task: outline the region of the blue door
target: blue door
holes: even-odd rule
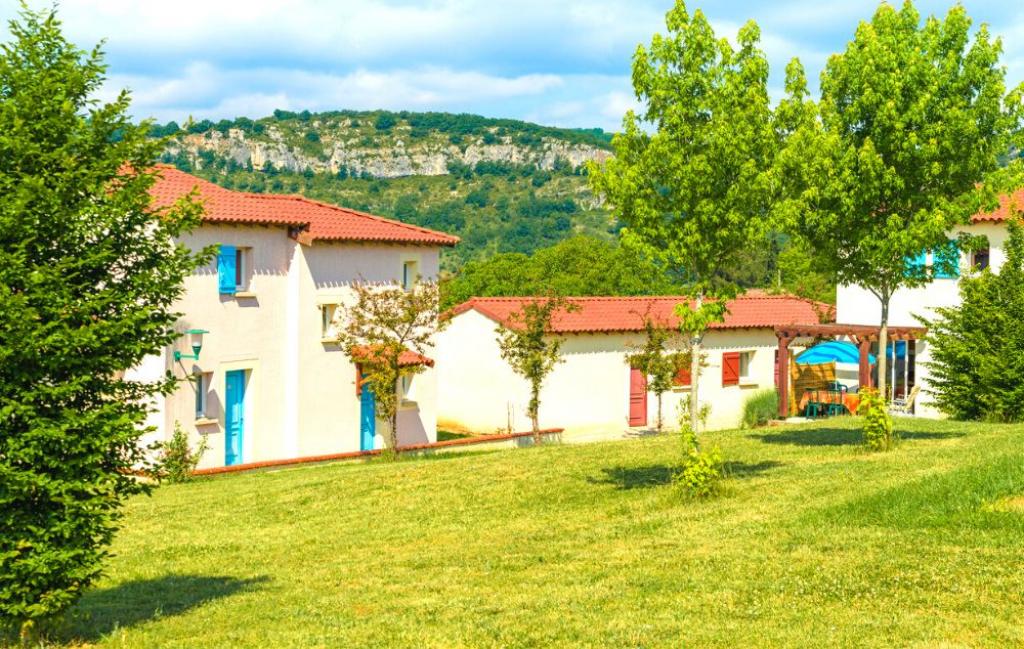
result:
[[[376,419],[376,408],[375,399],[373,393],[369,388],[369,384],[365,383],[361,385],[360,396],[360,451],[374,450]]]
[[[242,463],[243,459],[242,454],[244,430],[245,370],[235,370],[226,372],[225,449],[225,465],[229,466]]]

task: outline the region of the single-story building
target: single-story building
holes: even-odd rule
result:
[[[667,327],[677,328],[676,305],[688,303],[686,297],[568,297],[577,309],[560,312],[553,318],[551,334],[563,337],[562,361],[545,380],[541,396],[540,425],[563,427],[568,435],[614,429],[652,426],[656,420],[656,398],[647,389],[647,377],[628,366],[627,358],[645,339],[646,318]],[[448,312],[449,324],[437,337],[438,427],[480,433],[530,429],[525,407],[529,397],[528,385],[501,357],[496,332],[532,298],[474,298]],[[698,388],[701,402],[710,406],[707,429],[725,429],[739,425],[744,401],[754,392],[776,386],[778,340],[774,329],[779,326],[813,324],[832,319],[831,306],[791,296],[749,292],[729,302],[725,321],[713,324],[703,340],[705,363]],[[663,417],[672,426],[678,417],[680,402],[689,398],[690,373],[684,370],[678,374],[674,390],[663,396]],[[681,339],[674,346],[685,348]]]

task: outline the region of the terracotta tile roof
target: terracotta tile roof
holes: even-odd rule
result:
[[[158,165],[159,178],[151,190],[156,207],[167,206],[196,187],[206,207],[205,222],[214,223],[259,224],[305,227],[312,241],[354,241],[446,246],[455,245],[460,239],[451,235],[293,195],[259,194],[229,190],[166,165]]]
[[[554,316],[552,330],[556,333],[641,332],[644,328],[644,318],[647,313],[657,321],[676,326],[678,321],[675,311],[676,305],[689,302],[686,297],[659,296],[655,297],[572,297],[566,299],[580,307],[574,311],[562,311]],[[759,291],[750,291],[728,303],[728,312],[724,322],[712,324],[713,329],[767,328],[795,324],[817,324],[824,319],[834,319],[834,308],[830,305],[788,295],[767,294]],[[501,324],[508,325],[512,314],[518,312],[524,303],[538,298],[474,298],[448,311],[448,318],[472,309]]]
[[[433,368],[435,361],[428,357],[407,349],[399,355],[399,366],[404,367],[422,365]],[[373,356],[372,350],[366,346],[353,348],[353,357],[365,361],[372,360]]]
[[[1016,211],[1024,210],[1024,188],[1021,188],[1011,194],[1001,195],[999,200],[1001,205],[994,212],[974,214],[971,219],[971,223],[984,223],[989,222],[996,223],[1003,222],[1010,218],[1011,212],[1011,207]]]

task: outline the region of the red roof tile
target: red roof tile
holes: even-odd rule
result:
[[[294,195],[259,194],[229,190],[166,165],[158,165],[158,179],[151,189],[155,205],[159,207],[168,205],[197,188],[206,209],[203,221],[211,223],[263,224],[306,227],[312,240],[402,243],[425,245],[452,246],[459,241],[458,237]]]
[[[999,199],[1001,205],[995,211],[987,213],[980,213],[972,216],[971,223],[982,223],[989,222],[996,223],[1003,222],[1009,219],[1011,214],[1011,206],[1016,213],[1024,209],[1024,188],[1021,188],[1011,194],[1001,195]]]
[[[580,308],[573,311],[561,311],[554,316],[552,329],[553,333],[586,333],[643,331],[645,315],[649,314],[655,321],[677,326],[678,318],[675,314],[676,305],[689,302],[687,297],[658,296],[654,297],[572,297],[566,299]],[[789,295],[776,295],[755,291],[751,291],[729,302],[725,322],[711,324],[712,329],[764,328],[795,324],[818,324],[822,318],[834,318],[834,309],[829,305]],[[517,313],[525,302],[539,298],[474,298],[449,311],[449,318],[472,309],[501,324],[508,325],[512,314]]]
[[[404,367],[422,365],[429,367],[434,367],[435,360],[408,349],[400,353],[399,358],[399,366]],[[369,346],[362,346],[352,349],[353,357],[359,360],[366,361],[370,361],[374,360],[374,353]]]

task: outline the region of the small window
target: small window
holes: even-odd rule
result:
[[[412,400],[413,396],[412,392],[414,380],[414,375],[408,374],[402,376],[400,380],[401,394],[402,399]]]
[[[986,246],[977,250],[973,251],[972,255],[971,264],[974,269],[980,271],[989,267],[990,263],[990,248]]]
[[[208,401],[207,396],[210,384],[210,373],[194,372],[193,379],[195,394],[195,419],[202,419],[207,417],[207,411]]]
[[[751,370],[754,353],[753,351],[749,351],[745,352],[741,352],[739,358],[739,381],[745,383],[751,381],[752,377]]]
[[[337,338],[337,328],[335,322],[338,306],[337,304],[324,304],[320,306],[321,314],[321,335],[322,339],[333,339]]]
[[[418,279],[418,262],[414,261],[404,261],[402,269],[402,286],[407,291],[411,291]]]
[[[249,291],[251,282],[252,272],[252,249],[239,247],[236,251],[235,278],[236,292],[242,292]]]

